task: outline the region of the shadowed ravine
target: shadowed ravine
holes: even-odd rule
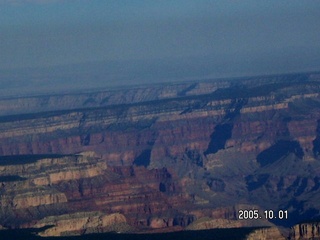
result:
[[[141,86],[129,88],[65,94],[5,99],[0,100],[0,226],[14,230],[55,226],[38,232],[43,237],[74,235],[84,235],[90,239],[95,233],[112,232],[126,233],[120,237],[144,237],[133,233],[157,233],[154,238],[204,234],[202,239],[209,239],[215,230],[221,233],[221,239],[243,239],[241,233],[252,227],[272,227],[261,230],[256,229],[248,239],[281,239],[298,234],[307,235],[303,228],[312,229],[317,223],[309,224],[302,228],[299,222],[314,221],[320,217],[320,179],[319,145],[320,93],[320,75],[316,73],[306,73],[210,81],[195,81],[182,83]],[[259,210],[259,219],[239,219],[240,210]],[[288,217],[280,219],[265,219],[264,210],[272,210],[277,217],[280,210],[287,211]],[[202,232],[187,232],[187,230],[209,230]],[[233,230],[224,230],[219,228],[232,228]],[[110,238],[121,235],[110,234]],[[237,234],[237,238],[227,234]]]

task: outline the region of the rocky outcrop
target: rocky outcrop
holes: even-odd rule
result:
[[[38,207],[36,206],[55,204],[63,203],[67,202],[67,198],[66,198],[65,194],[59,192],[53,193],[55,192],[46,190],[48,191],[39,190],[39,193],[35,192],[28,193],[16,195],[13,199],[12,203],[15,208],[18,209],[32,207]]]
[[[246,226],[245,224],[241,223],[241,221],[232,220],[224,219],[214,219],[206,218],[202,218],[195,221],[187,227],[187,230],[201,230],[206,229],[225,228],[237,228],[241,227]]]
[[[312,222],[308,223],[301,223],[296,225],[291,228],[290,239],[291,240],[304,240],[311,239],[313,240],[320,239],[320,223],[318,222]]]
[[[286,236],[285,238],[281,233],[278,228],[274,227],[270,227],[272,228],[264,228],[256,230],[249,234],[246,238],[246,240],[286,240]]]
[[[10,226],[17,226],[34,227],[32,222],[47,216],[65,214],[64,218],[80,211],[94,211],[103,209],[106,214],[120,213],[126,215],[126,222],[132,226],[158,228],[156,221],[156,216],[166,222],[166,227],[179,226],[185,226],[193,221],[193,216],[180,212],[188,202],[188,195],[182,196],[176,176],[172,175],[166,168],[149,170],[143,167],[107,167],[106,162],[91,152],[85,152],[77,155],[37,156],[22,156],[18,159],[8,157],[2,162],[0,175],[1,185],[0,207],[1,211],[0,219],[3,224]]]
[[[111,231],[124,232],[133,229],[126,223],[126,219],[124,215],[118,213],[110,214],[104,214],[101,212],[79,212],[79,213],[47,217],[37,222],[33,227],[40,228],[46,226],[53,226],[38,234],[41,236],[47,237],[50,236],[59,236],[76,235],[80,235],[92,233],[99,233]]]

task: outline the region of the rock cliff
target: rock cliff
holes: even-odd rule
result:
[[[270,226],[269,220],[274,224],[288,227],[298,222],[319,216],[320,204],[317,200],[320,196],[320,164],[319,160],[320,144],[320,74],[310,73],[213,81],[204,81],[139,87],[128,89],[105,90],[75,94],[0,99],[0,225],[14,227],[31,227],[50,216],[54,216],[58,219],[60,215],[73,217],[76,212],[103,212],[97,216],[119,213],[125,217],[125,222],[136,229],[159,229],[179,227],[184,228],[194,222],[200,224],[197,228],[215,228],[219,226]],[[248,222],[239,220],[240,210],[259,209],[259,219]],[[273,216],[265,216],[264,210],[273,210]],[[56,226],[56,231],[60,233],[65,232]],[[55,226],[61,220],[52,220]],[[211,219],[204,223],[198,219]],[[264,235],[263,231],[256,234]]]
[[[246,238],[246,240],[286,240],[287,238],[282,235],[278,228],[274,227],[270,228],[264,228],[256,230],[249,234]]]
[[[53,226],[39,233],[40,236],[55,236],[78,235],[82,235],[92,233],[99,233],[109,231],[124,231],[133,230],[127,225],[125,216],[121,214],[115,213],[108,215],[104,214],[100,212],[78,212],[80,213],[62,215],[58,216],[52,216],[42,219],[35,224],[34,227],[39,228],[46,226]]]
[[[311,239],[313,240],[320,239],[320,226],[319,222],[310,222],[308,223],[302,223],[295,225],[291,228],[290,237],[290,239],[295,240],[302,240]]]

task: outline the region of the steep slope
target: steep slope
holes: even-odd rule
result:
[[[320,87],[318,74],[293,74],[279,76],[198,82],[151,86],[120,90],[60,96],[48,96],[49,100],[40,107],[41,97],[18,99],[9,100],[18,107],[13,112],[22,114],[9,115],[4,99],[0,121],[0,161],[1,205],[0,224],[7,226],[32,226],[45,217],[72,214],[79,211],[100,211],[104,214],[121,213],[126,219],[126,223],[138,229],[151,228],[185,227],[200,218],[221,219],[217,222],[236,222],[234,226],[270,225],[269,221],[281,226],[290,226],[299,221],[319,217],[319,180],[320,166],[319,157]],[[239,211],[259,208],[261,224],[256,221],[239,221]],[[276,216],[281,211],[288,211],[288,217],[280,219],[264,217],[264,210],[273,210]],[[24,111],[25,104],[30,104],[30,109]],[[61,107],[54,103],[61,100]]]

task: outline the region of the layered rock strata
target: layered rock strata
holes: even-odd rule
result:
[[[249,234],[246,238],[246,240],[286,240],[287,238],[281,234],[281,233],[278,228],[274,227],[270,228],[265,228],[256,230]]]
[[[56,216],[86,211],[100,211],[107,215],[117,213],[125,215],[127,224],[139,228],[153,228],[186,227],[199,218],[211,218],[212,222],[206,224],[206,229],[220,225],[249,226],[239,222],[239,210],[259,209],[261,219],[280,225],[290,226],[298,221],[318,216],[320,208],[319,202],[320,170],[319,154],[320,88],[318,74],[293,74],[289,75],[231,80],[150,86],[123,90],[82,93],[78,95],[48,96],[46,101],[40,96],[23,99],[7,99],[0,102],[2,111],[0,119],[0,159],[1,205],[0,224],[7,226],[32,226],[34,222],[49,216]],[[264,210],[273,210],[276,218],[264,217]],[[17,108],[11,113],[24,113],[11,116],[7,107],[15,104]],[[280,219],[280,211],[288,211],[288,217]],[[29,110],[23,111],[25,104],[31,104]],[[42,101],[44,107],[38,105]]]
[[[118,213],[125,215],[125,223],[135,227],[149,227],[153,228],[179,226],[185,226],[193,221],[194,216],[179,210],[191,204],[187,195],[183,196],[176,178],[170,174],[166,168],[150,170],[140,167],[108,167],[103,159],[90,153],[82,153],[75,155],[45,155],[21,156],[17,159],[6,157],[0,167],[0,182],[1,186],[0,207],[1,212],[0,220],[5,226],[16,227],[42,227],[44,222],[50,221],[46,217],[51,215],[50,219],[55,222],[56,228],[46,231],[44,235],[68,234],[67,232],[79,233],[76,228],[63,231],[60,219],[64,219],[66,224],[72,225],[74,221],[85,221],[88,214],[97,220],[101,214],[107,215]],[[97,210],[103,211],[98,217],[91,213],[85,212]],[[101,229],[107,231],[113,228],[102,225]],[[164,222],[161,226],[156,224],[157,218]],[[84,216],[76,215],[78,211],[83,212]],[[69,216],[72,220],[68,221]]]
[[[116,231],[118,232],[132,230],[127,224],[125,216],[121,214],[116,213],[107,215],[100,212],[81,212],[79,213],[62,215],[58,216],[53,216],[47,217],[41,220],[34,225],[34,227],[39,228],[47,226],[53,226],[39,233],[40,236],[58,236],[77,235],[81,235],[93,233],[99,233],[109,231]]]
[[[313,240],[320,239],[320,226],[319,222],[312,222],[308,223],[301,223],[296,225],[291,228],[290,239],[295,240],[304,240],[311,239]]]

